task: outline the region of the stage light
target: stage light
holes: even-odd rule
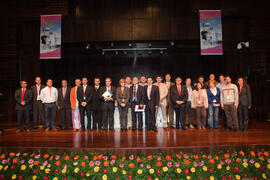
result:
[[[105,51],[100,52],[103,54],[101,55],[105,55]]]
[[[151,42],[150,44],[149,42],[148,47],[151,48],[152,46]]]
[[[115,55],[118,55],[118,51],[115,51]]]
[[[90,44],[88,42],[85,47],[86,50],[89,50],[90,46]]]
[[[114,47],[114,43],[112,41],[110,45],[112,47]]]
[[[152,55],[152,51],[148,51],[149,56],[151,53]]]
[[[161,55],[165,53],[164,52],[162,49],[160,52]]]
[[[124,54],[127,55],[127,51],[124,51]]]
[[[170,43],[171,46],[174,46],[175,44],[172,40]]]
[[[129,46],[130,49],[132,46],[132,44],[130,42],[128,46]]]

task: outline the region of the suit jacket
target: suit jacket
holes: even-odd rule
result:
[[[85,92],[85,100],[84,98],[84,94],[83,85],[79,87],[78,86],[77,93],[77,98],[79,102],[79,105],[80,107],[82,102],[86,102],[88,104],[85,106],[91,107],[89,106],[92,102],[93,98],[93,91],[94,91],[92,87],[88,85],[87,86]]]
[[[133,84],[130,88],[130,102],[135,104],[136,105],[144,104],[145,92],[144,87],[143,87],[139,85],[138,86],[138,87],[135,100],[133,103],[133,89],[134,85]]]
[[[107,90],[106,86],[102,86],[104,87],[101,87],[99,94],[99,99],[100,99],[102,103],[106,103],[104,102],[109,103],[107,102],[115,104],[114,103],[114,102],[116,98],[116,88],[113,86],[111,86],[111,90],[113,101],[105,101],[103,96],[102,96]]]
[[[98,86],[100,87],[96,90],[95,86],[93,86],[93,100],[90,107],[92,110],[96,110],[102,108],[100,107],[101,103],[99,96],[100,90],[101,90],[101,86]]]
[[[126,105],[128,104],[130,97],[130,89],[126,87],[124,88],[124,92],[122,96],[121,87],[118,87],[116,90],[116,99],[119,106],[122,102],[123,103]],[[124,98],[124,102],[122,101]]]
[[[28,109],[28,110],[32,109],[32,91],[30,89],[26,89],[25,92],[23,99],[23,102],[24,100],[26,104],[25,105],[21,105],[22,92],[21,88],[15,91],[15,93],[14,98],[16,102],[16,104],[15,109],[18,110]]]
[[[37,89],[36,85],[35,85],[31,87],[33,99],[33,102],[34,104],[37,103]],[[41,83],[39,93],[40,94],[42,89],[45,88],[45,85],[42,85]]]
[[[172,103],[175,108],[185,106],[183,105],[187,102],[188,96],[188,94],[187,89],[185,85],[181,85],[181,92],[180,96],[176,85],[173,85],[171,88],[170,92],[171,100]],[[180,105],[175,102],[178,101],[184,101],[184,103]]]
[[[58,106],[61,108],[69,108],[71,107],[70,100],[70,96],[71,88],[69,87],[67,87],[65,97],[63,97],[63,94],[62,87],[58,89],[58,99],[57,103],[58,101]]]
[[[238,85],[239,99],[239,105],[247,106],[251,106],[252,102],[252,98],[250,88],[249,86],[244,87],[244,85],[241,91],[241,94],[240,92],[240,88]]]
[[[156,83],[153,84],[159,87],[160,100],[160,104],[164,105],[165,106],[167,105],[167,101],[168,89],[167,85],[164,83],[160,83],[159,85]]]
[[[149,108],[154,108],[155,106],[159,106],[160,101],[159,88],[157,86],[153,85],[152,86],[150,96],[150,100],[149,100],[147,92],[148,86],[143,87],[145,88],[145,102],[146,106],[151,107]]]
[[[172,86],[176,85],[175,84],[174,82],[170,82],[170,86],[166,88],[168,88],[168,93],[166,98],[167,100],[167,105],[172,105],[171,100],[170,91]],[[167,87],[166,81],[165,84]]]

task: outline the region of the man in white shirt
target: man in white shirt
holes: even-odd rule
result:
[[[49,131],[50,126],[50,122],[49,118],[51,114],[51,127],[53,131],[56,131],[56,112],[57,108],[56,106],[56,102],[58,98],[58,90],[54,87],[52,85],[53,82],[52,79],[48,79],[46,84],[47,86],[41,90],[40,97],[41,100],[44,105],[45,117],[45,121],[44,126],[46,132]]]
[[[167,117],[169,117],[169,128],[173,128],[174,120],[174,109],[172,101],[171,103],[170,90],[173,85],[175,85],[175,83],[173,82],[171,82],[171,76],[170,74],[166,74],[165,77],[165,81],[166,81],[165,83],[168,89],[168,94],[166,98],[167,100]]]

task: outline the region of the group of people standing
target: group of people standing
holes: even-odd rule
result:
[[[182,84],[182,77],[176,77],[175,82],[171,82],[171,74],[166,74],[164,83],[162,76],[157,76],[155,84],[153,77],[140,76],[140,82],[138,77],[127,77],[119,80],[119,87],[115,87],[111,85],[111,78],[106,78],[104,86],[100,87],[100,78],[94,78],[94,86],[88,85],[88,79],[85,77],[75,80],[75,86],[71,88],[68,85],[67,80],[61,80],[62,87],[58,89],[52,86],[53,82],[51,78],[47,80],[46,86],[42,85],[40,76],[35,78],[36,85],[32,86],[31,89],[27,89],[27,81],[21,81],[21,88],[15,91],[15,95],[18,125],[18,132],[22,131],[23,127],[22,122],[22,117],[24,116],[27,131],[31,131],[30,120],[30,112],[33,108],[33,129],[38,129],[38,119],[39,119],[45,131],[56,130],[56,114],[57,108],[60,112],[61,124],[61,129],[72,129],[75,131],[80,131],[100,129],[105,130],[114,130],[114,111],[116,103],[119,111],[120,123],[120,127],[122,131],[128,130],[129,126],[134,130],[143,130],[143,116],[145,116],[145,126],[147,130],[157,131],[157,118],[159,109],[161,110],[164,129],[173,128],[186,130],[188,128],[194,129],[194,112],[196,112],[197,122],[198,129],[213,128],[219,128],[219,116],[220,108],[223,121],[223,128],[233,130],[248,130],[248,109],[251,108],[251,93],[250,88],[245,79],[241,77],[237,79],[237,85],[233,84],[230,76],[219,75],[220,82],[216,82],[214,74],[210,74],[208,82],[204,83],[204,79],[201,75],[192,85],[191,78],[186,78],[185,84]],[[188,124],[185,123],[188,115]]]

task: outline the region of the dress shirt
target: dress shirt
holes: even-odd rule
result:
[[[186,101],[190,102],[192,97],[192,93],[193,91],[191,85],[186,85],[188,94],[188,100]]]
[[[56,88],[54,87],[49,88],[47,85],[46,87],[42,89],[40,94],[40,98],[43,103],[53,103],[57,101],[58,97],[58,92]]]
[[[151,97],[151,93],[152,85],[148,85],[147,90],[148,99],[150,100],[151,99],[150,95]]]
[[[40,93],[41,91],[40,87],[41,89],[41,85],[37,85],[36,83],[37,95],[37,101],[42,99],[40,99]]]

